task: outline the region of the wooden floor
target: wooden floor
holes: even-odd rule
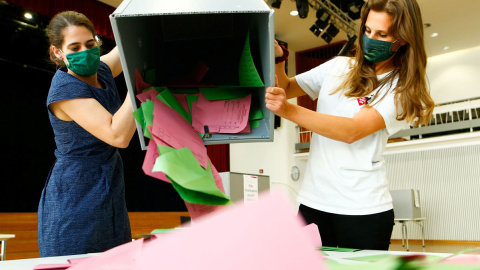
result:
[[[478,247],[480,247],[480,241],[448,241],[426,240],[425,243],[425,248],[423,248],[421,240],[409,240],[409,252],[421,252],[444,253],[455,253],[467,249]],[[402,240],[391,240],[390,251],[405,251],[405,249],[402,245]]]

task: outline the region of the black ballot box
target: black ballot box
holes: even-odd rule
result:
[[[115,38],[119,51],[126,83],[135,111],[139,106],[139,101],[135,97],[138,91],[136,74],[141,74],[145,83],[160,88],[167,88],[174,93],[188,93],[188,91],[200,91],[216,95],[220,90],[238,93],[242,91],[251,95],[251,110],[256,109],[260,116],[252,122],[248,131],[235,133],[225,132],[209,133],[207,125],[205,129],[207,136],[203,137],[204,144],[225,144],[241,142],[273,142],[274,114],[265,107],[265,88],[275,85],[274,54],[274,33],[273,12],[263,0],[179,0],[175,1],[157,0],[124,0],[110,17]],[[142,149],[146,149],[143,127],[136,121]]]

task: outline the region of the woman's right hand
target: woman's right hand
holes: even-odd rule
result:
[[[274,44],[275,48],[275,58],[280,57],[282,57],[284,53],[282,49],[276,40],[274,40],[275,46]]]

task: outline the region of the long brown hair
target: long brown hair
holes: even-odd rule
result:
[[[369,0],[364,5],[361,11],[361,25],[359,31],[358,44],[352,70],[346,76],[346,80],[335,92],[345,90],[344,95],[350,97],[364,97],[383,85],[390,84],[398,77],[398,81],[394,90],[397,109],[397,120],[405,120],[413,125],[428,124],[433,112],[434,102],[431,97],[427,85],[426,70],[427,58],[424,45],[423,23],[419,7],[416,0]],[[363,48],[363,35],[366,29],[365,24],[370,10],[387,12],[393,19],[389,31],[392,35],[406,43],[398,49],[394,56],[394,70],[387,76],[379,81],[375,75],[374,64],[364,59]],[[382,100],[385,95],[381,97],[374,97],[374,103]]]
[[[92,23],[84,14],[73,11],[65,11],[55,15],[50,22],[46,30],[50,45],[61,48],[64,40],[63,30],[68,27],[73,25],[76,26],[84,26],[91,32],[93,37],[96,37],[97,34],[94,26]],[[51,47],[49,49],[50,59],[54,63],[59,66],[65,66],[64,60],[59,59],[55,56]]]

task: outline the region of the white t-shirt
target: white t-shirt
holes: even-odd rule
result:
[[[407,122],[395,120],[397,113],[394,100],[394,94],[391,90],[384,99],[378,102],[379,97],[374,101],[368,103],[380,113],[385,122],[386,128],[350,144],[330,139],[313,133],[311,141],[309,158],[303,183],[298,198],[299,202],[311,208],[331,213],[350,215],[365,215],[383,212],[393,208],[392,201],[388,188],[388,183],[386,178],[385,163],[382,153],[388,140],[388,136],[395,133],[405,126]],[[317,105],[317,112],[336,116],[353,118],[365,104],[361,102],[367,100],[347,97],[340,91],[332,95],[331,94],[345,79],[345,74],[350,70],[349,57],[337,57],[307,72],[300,74],[295,77],[300,87],[313,99],[318,98]],[[380,97],[386,92],[396,86],[396,79],[392,84],[388,83],[380,89],[376,89],[367,99],[377,91]],[[387,74],[378,75],[379,80]]]

